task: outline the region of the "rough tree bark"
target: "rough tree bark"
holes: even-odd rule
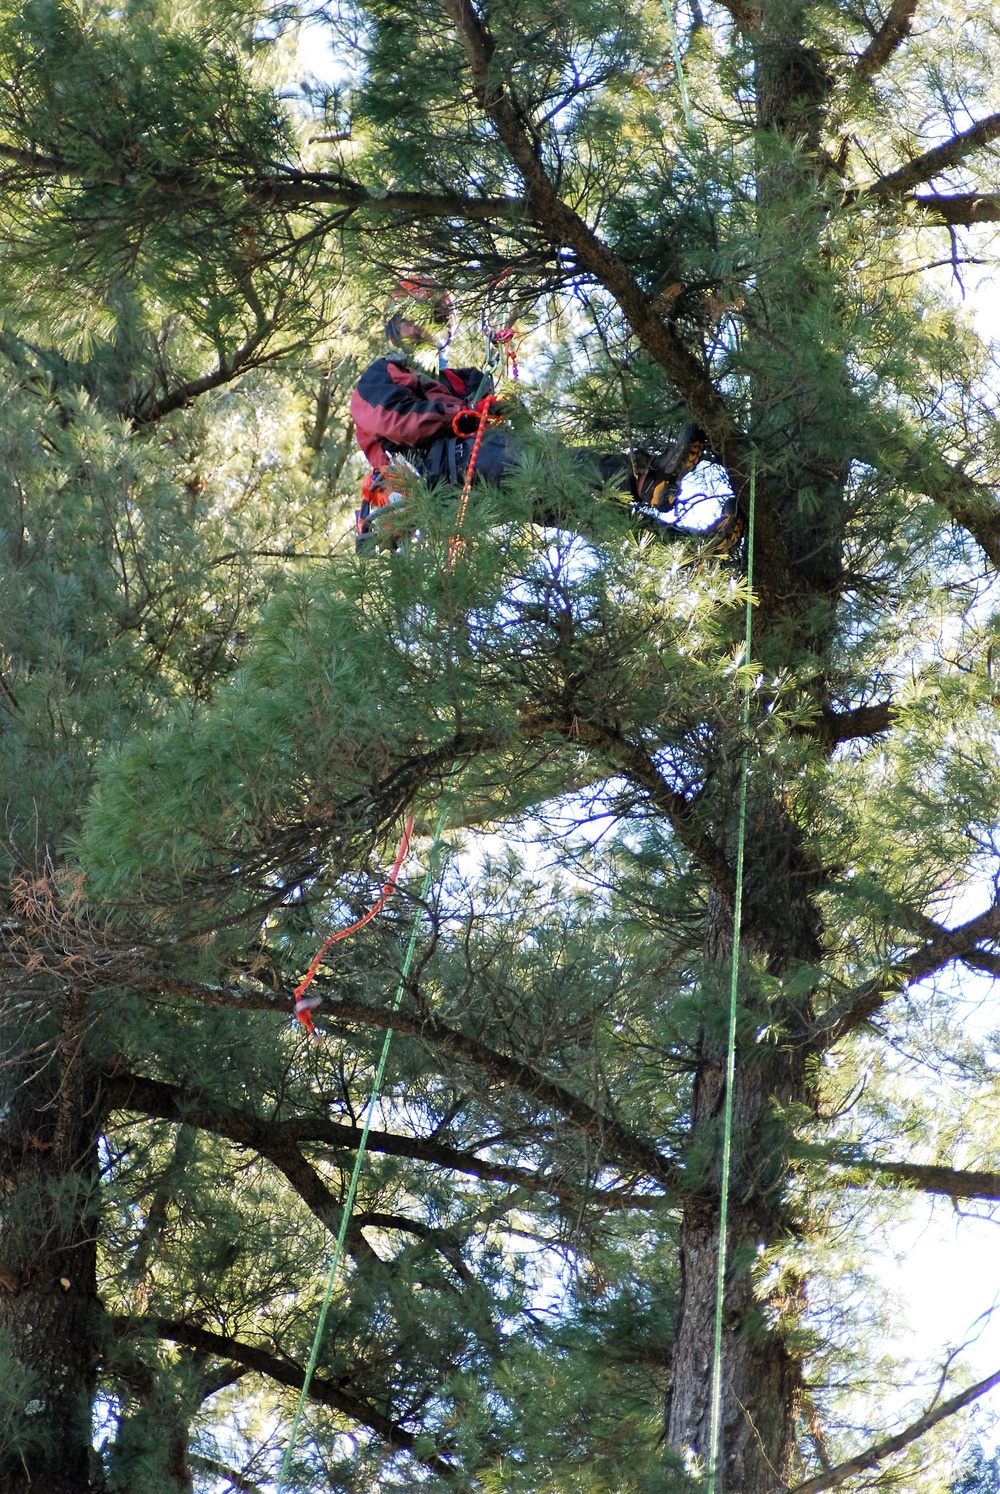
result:
[[[28,1429],[26,1443],[0,1461],[0,1494],[45,1490],[47,1494],[78,1494],[91,1489],[91,1413],[97,1378],[100,1319],[96,1278],[99,1099],[82,1051],[88,999],[83,991],[71,990],[63,1000],[58,1029],[44,1017],[16,1033],[11,1015],[2,1034],[6,1060],[0,1071],[0,1186],[4,1203],[0,1219],[0,1328],[6,1347],[32,1376],[19,1409]]]
[[[795,1482],[796,1433],[803,1392],[802,1362],[786,1343],[804,1302],[800,1286],[785,1275],[762,1300],[752,1270],[762,1250],[785,1242],[800,1226],[787,1204],[789,1136],[783,1113],[815,1111],[805,1034],[813,1017],[809,996],[780,1008],[758,1009],[749,980],[743,979],[740,999],[754,1020],[740,1023],[733,1100],[734,1135],[723,1339],[723,1461],[719,1486],[730,1494],[766,1494],[780,1484]],[[792,285],[785,276],[772,289],[781,339],[790,347],[799,346],[795,328],[805,326],[818,289],[822,205],[816,191],[822,110],[831,83],[819,59],[803,39],[804,6],[796,0],[769,0],[748,22],[756,56],[757,122],[762,136],[757,205],[761,215],[793,213],[802,244],[802,274]],[[757,428],[785,431],[796,455],[778,478],[769,474],[767,497],[785,532],[787,573],[762,610],[754,651],[766,648],[766,633],[776,627],[815,657],[814,688],[821,708],[834,607],[841,589],[845,471],[814,449],[811,426],[819,437],[822,418],[798,406],[791,380],[784,390],[779,366],[770,387],[758,386],[755,397]],[[789,805],[759,782],[750,788],[742,957],[776,976],[822,958],[822,929],[814,905],[822,874],[809,856]],[[681,1234],[681,1293],[672,1389],[667,1410],[667,1437],[671,1447],[707,1458],[710,1441],[710,1385],[719,1226],[719,1174],[698,1178],[702,1188],[685,1203]],[[691,1096],[690,1143],[692,1155],[718,1155],[726,1073],[717,1020],[704,1030]],[[717,971],[718,1002],[727,988],[732,946],[732,908],[715,895],[710,906],[706,954]],[[735,852],[735,792],[727,793],[730,819],[720,830],[731,855]],[[816,495],[815,509],[804,516],[798,497],[806,486]],[[816,239],[800,208],[813,203]],[[831,381],[846,387],[846,370],[831,368]],[[762,1028],[778,1035],[772,1040],[756,1037]]]

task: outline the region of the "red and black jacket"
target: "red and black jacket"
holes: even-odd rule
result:
[[[477,398],[491,391],[491,384],[483,385],[483,375],[479,369],[447,369],[435,376],[416,371],[398,354],[376,360],[364,371],[352,396],[351,413],[355,422],[357,440],[373,468],[383,467],[392,451],[426,447],[439,438],[451,436],[453,418],[461,411],[470,408]]]

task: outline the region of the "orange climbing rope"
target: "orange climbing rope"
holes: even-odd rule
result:
[[[395,891],[397,879],[408,848],[414,824],[414,817],[410,816],[406,821],[395,861],[376,901],[370,910],[353,924],[329,936],[321,945],[304,977],[294,992],[294,1013],[298,1020],[318,1042],[322,1036],[316,1032],[310,1013],[321,1003],[322,997],[316,996],[308,997],[306,993],[316,974],[324,955],[332,945],[361,929],[379,913],[387,900]]]
[[[457,557],[464,549],[464,541],[461,534],[484,432],[491,421],[490,415],[491,407],[497,403],[494,395],[488,393],[481,402],[479,425],[476,434],[456,515],[455,532],[449,539],[448,545],[446,570],[451,570]]]

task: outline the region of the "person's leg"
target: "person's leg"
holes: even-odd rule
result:
[[[669,521],[684,476],[695,467],[705,451],[705,437],[699,427],[690,423],[667,451],[656,458],[644,454],[603,453],[584,448],[570,448],[570,454],[582,477],[595,492],[610,487],[616,489],[631,518],[644,530],[663,540],[704,538],[711,540],[713,553],[729,554],[742,537],[744,526],[734,500],[727,503],[720,518],[706,530],[689,529]],[[465,483],[475,439],[450,437],[442,437],[411,455],[422,479],[433,488],[443,484],[455,489]],[[484,434],[477,456],[473,480],[501,487],[523,463],[523,447],[511,433],[493,429]],[[543,527],[567,527],[568,514],[544,487],[532,495],[531,521]],[[578,513],[573,514],[572,523],[582,530]]]
[[[664,541],[678,538],[710,540],[712,553],[728,556],[742,537],[745,525],[733,499],[726,503],[718,520],[703,531],[669,522],[683,478],[696,467],[705,452],[705,434],[693,423],[686,426],[676,441],[662,455],[605,453],[574,447],[568,452],[593,490],[616,488],[632,520]],[[490,431],[481,442],[473,479],[499,486],[522,464],[523,449],[517,440],[504,431]],[[543,489],[532,495],[531,517],[534,523],[548,527],[567,527],[567,516]],[[458,441],[457,468],[459,482],[465,481],[473,440]],[[450,470],[443,480],[455,482]],[[579,517],[575,514],[572,521],[579,527]]]

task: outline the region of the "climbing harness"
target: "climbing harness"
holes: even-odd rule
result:
[[[707,1494],[717,1494],[722,1415],[722,1337],[727,1259],[727,1235],[731,1164],[740,942],[741,935],[745,852],[751,681],[748,671],[745,681],[742,706],[742,751],[740,776],[736,870],[734,896],[733,929],[723,1128],[715,1309],[712,1363],[708,1484]],[[754,533],[756,486],[756,454],[751,448],[747,552],[747,584],[744,653],[744,665],[748,670],[751,654],[752,632]]]
[[[285,1494],[288,1476],[303,1413],[316,1367],[334,1289],[341,1261],[361,1172],[365,1158],[373,1115],[380,1096],[393,1030],[390,1025],[386,1031],[364,1117],[353,1169],[344,1203],[334,1252],[328,1272],[316,1327],[290,1432],[278,1475],[276,1494]],[[447,804],[440,812],[420,895],[421,906],[426,904],[436,870],[436,864],[447,813]],[[413,922],[391,1011],[394,1015],[400,1008],[415,950],[420,924],[419,915]],[[394,888],[394,879],[398,874],[412,830],[413,821],[411,816],[404,832],[404,842],[385,887],[379,906]],[[351,928],[334,937],[342,938],[372,917],[377,908]],[[318,965],[322,950],[313,964]],[[299,989],[308,984],[307,979]]]
[[[412,814],[406,821],[397,854],[391,870],[376,901],[368,912],[349,926],[330,935],[321,945],[304,977],[294,992],[294,1013],[298,1020],[318,1042],[323,1038],[316,1032],[311,1014],[321,1003],[322,998],[315,995],[309,997],[306,993],[317,972],[324,955],[333,944],[346,938],[366,925],[379,913],[387,900],[395,891],[400,868],[407,852],[413,828],[414,820]]]

